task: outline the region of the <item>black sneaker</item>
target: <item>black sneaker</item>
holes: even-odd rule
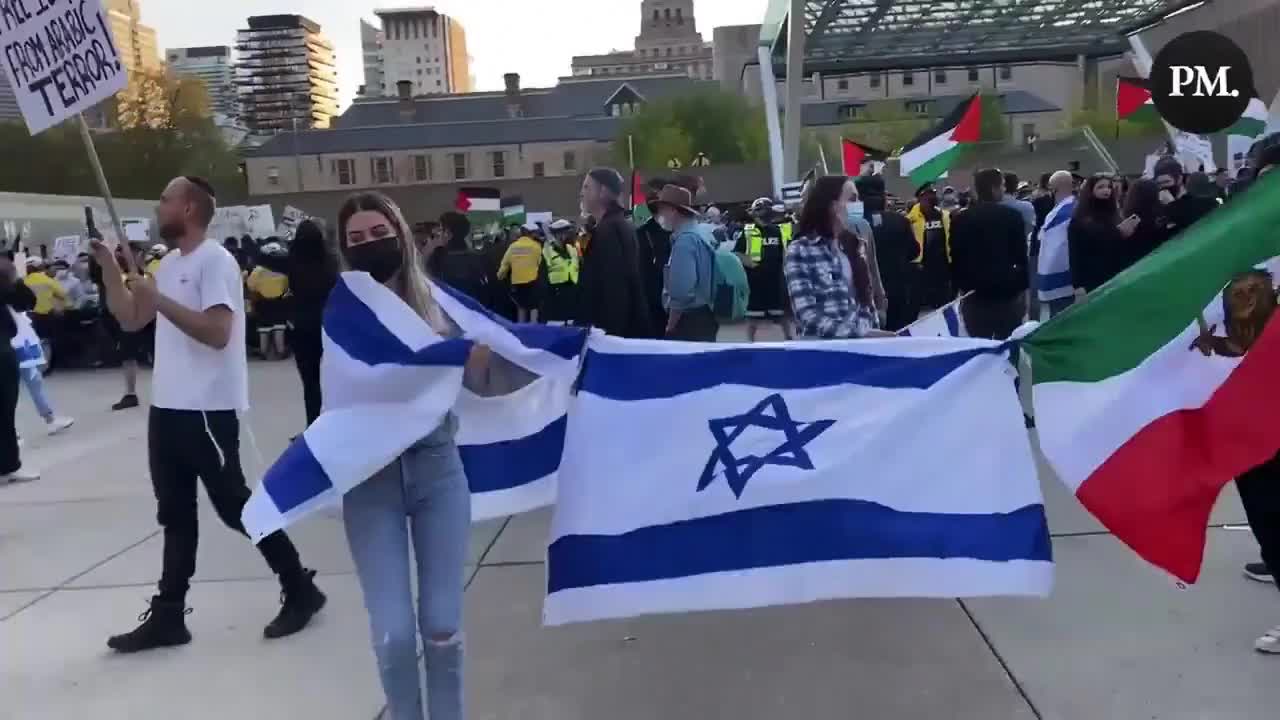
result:
[[[1243,574],[1248,578],[1256,581],[1270,584],[1274,582],[1273,575],[1265,563],[1259,562],[1254,563],[1249,563],[1244,566]]]
[[[142,624],[131,632],[111,637],[107,642],[108,647],[122,653],[133,653],[162,647],[177,646],[189,643],[192,637],[185,625],[184,616],[192,611],[183,604],[164,601],[157,596],[152,598],[150,608],[139,615],[138,619]]]
[[[304,582],[299,587],[283,591],[281,595],[281,608],[278,614],[264,629],[264,636],[269,639],[283,638],[301,631],[308,625],[313,616],[323,608],[327,600],[326,595],[314,584],[315,570],[306,570]]]
[[[116,403],[112,405],[112,410],[117,411],[139,407],[139,401],[136,394],[126,394]]]

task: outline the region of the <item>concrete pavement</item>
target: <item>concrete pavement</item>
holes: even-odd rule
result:
[[[903,601],[862,600],[759,610],[668,616],[547,629],[539,625],[547,512],[477,525],[472,531],[467,610],[469,716],[477,720],[622,720],[728,718],[739,720],[866,718],[1251,720],[1274,717],[1278,660],[1254,654],[1251,642],[1267,626],[1280,623],[1280,593],[1242,578],[1239,567],[1257,555],[1247,531],[1213,528],[1203,581],[1186,591],[1145,566],[1097,525],[1054,480],[1044,477],[1058,566],[1057,590],[1049,600]],[[311,518],[292,533],[331,601],[312,629],[292,638],[267,643],[260,630],[277,609],[278,586],[250,544],[224,529],[204,501],[198,572],[190,597],[192,645],[135,656],[112,656],[104,645],[107,635],[129,629],[153,592],[161,547],[146,467],[144,410],[110,413],[121,387],[115,371],[54,374],[48,381],[59,411],[78,417],[76,427],[55,438],[45,437],[27,398],[20,400],[20,425],[28,439],[24,457],[46,473],[40,482],[0,488],[0,720],[275,718],[373,720],[382,706],[361,599],[340,523],[333,514]],[[254,363],[251,425],[263,457],[274,458],[302,425],[301,390],[291,363]],[[1217,525],[1244,522],[1234,490],[1226,492],[1212,520]],[[263,469],[246,437],[241,455],[251,474]]]

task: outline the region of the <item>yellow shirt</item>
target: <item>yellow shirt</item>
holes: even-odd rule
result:
[[[253,269],[248,278],[247,285],[250,291],[265,299],[278,299],[284,296],[288,289],[288,279],[286,275],[269,270],[259,265]]]
[[[55,279],[50,277],[42,271],[27,273],[24,282],[36,297],[36,303],[32,312],[42,315],[49,314],[64,307],[68,299],[67,293],[61,284]]]
[[[505,278],[510,272],[512,285],[525,285],[536,281],[542,257],[542,246],[538,241],[528,236],[522,236],[511,244],[507,249],[501,262],[498,274],[499,279]]]
[[[146,264],[144,269],[145,273],[154,277],[161,263],[161,258],[156,258]]]

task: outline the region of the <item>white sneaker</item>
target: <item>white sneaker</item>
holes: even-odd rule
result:
[[[6,484],[28,482],[40,479],[40,472],[32,470],[25,467],[20,467],[19,469],[11,473],[0,476],[0,483]]]
[[[20,449],[24,447],[25,441],[21,433],[16,433],[17,441],[18,446]]]
[[[1280,654],[1280,625],[1270,630],[1255,642],[1255,649],[1259,652],[1270,654]]]
[[[47,422],[47,426],[48,434],[52,436],[72,426],[75,422],[74,418],[60,417],[55,417]]]

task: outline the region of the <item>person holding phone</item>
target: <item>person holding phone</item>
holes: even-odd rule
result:
[[[1099,173],[1088,178],[1081,189],[1068,231],[1068,240],[1071,272],[1074,286],[1090,293],[1107,282],[1125,267],[1127,252],[1122,227],[1131,232],[1137,221],[1121,220],[1115,195],[1117,185],[1110,173]]]

